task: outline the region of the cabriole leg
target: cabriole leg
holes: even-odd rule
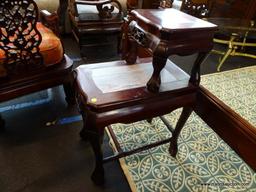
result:
[[[97,131],[93,132],[88,133],[89,139],[89,141],[93,149],[95,157],[95,168],[91,176],[92,181],[97,185],[103,185],[104,183],[104,176],[103,159],[103,153],[102,149],[103,139],[103,134],[101,134]]]
[[[5,122],[0,113],[0,132],[3,132],[5,129]]]
[[[65,96],[65,99],[69,106],[70,105],[74,105],[76,103],[75,100],[75,94],[72,81],[74,80],[70,81],[72,80],[69,81],[64,83],[63,86],[66,98]]]
[[[156,55],[154,55],[153,58],[153,73],[150,79],[147,83],[147,87],[149,91],[154,92],[158,92],[159,90],[159,89],[161,82],[160,74],[161,70],[165,67],[167,59],[167,57],[160,57]]]
[[[169,153],[174,157],[176,156],[178,149],[177,144],[177,140],[180,133],[184,125],[192,112],[192,108],[190,107],[184,107],[181,114],[179,119],[177,123],[174,131],[172,136],[169,148]]]
[[[104,177],[103,158],[103,153],[102,148],[104,132],[104,127],[102,128],[97,127],[96,119],[94,114],[91,112],[87,111],[82,113],[84,124],[82,131],[81,129],[80,135],[83,140],[88,140],[90,143],[92,147],[94,153],[95,159],[95,168],[91,176],[92,181],[97,185],[103,185],[104,183]]]

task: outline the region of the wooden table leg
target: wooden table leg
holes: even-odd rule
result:
[[[126,47],[127,45],[127,50],[126,50],[127,52],[124,57],[127,63],[128,64],[132,64],[136,63],[138,52],[137,42],[129,35],[128,36],[128,41]]]
[[[178,150],[177,145],[177,140],[180,133],[183,127],[193,110],[192,107],[188,106],[190,107],[183,107],[183,109],[172,136],[170,144],[169,149],[170,154],[174,157],[176,156]],[[197,86],[199,85],[200,81],[200,66],[203,61],[204,61],[208,54],[208,52],[200,52],[197,57],[192,68],[191,73],[190,82]]]
[[[86,128],[86,115],[85,111],[82,110],[84,109],[80,110],[81,116],[82,114],[83,123],[83,127],[79,134],[80,134],[81,139],[84,141],[88,141],[88,137],[89,139],[87,132],[88,132]]]
[[[103,153],[102,149],[103,139],[103,134],[98,133],[100,132],[94,131],[96,132],[90,132],[88,133],[89,139],[89,141],[93,149],[95,157],[95,168],[91,176],[92,181],[97,185],[103,185],[104,183],[104,176],[103,159]],[[94,127],[92,128],[96,129],[98,128]],[[91,124],[87,124],[88,126]]]
[[[61,33],[65,33],[65,27],[66,13],[68,6],[68,0],[59,0],[58,17],[59,15],[60,21],[59,19],[59,24],[61,28]]]
[[[5,126],[5,122],[0,113],[0,132],[4,131],[5,129],[4,130]]]
[[[81,136],[83,140],[88,140],[90,143],[92,147],[94,153],[95,159],[95,167],[93,172],[91,176],[92,181],[97,185],[103,185],[104,183],[104,177],[103,158],[103,153],[102,148],[104,132],[104,127],[101,128],[97,127],[96,117],[95,117],[94,113],[93,113],[87,110],[83,111],[82,112],[83,121],[84,125],[82,131],[80,132],[80,136]]]
[[[75,96],[75,92],[73,84],[74,84],[74,79],[73,75],[70,75],[69,79],[63,84],[64,91],[65,93],[65,97],[66,95],[65,99],[68,104],[68,105],[72,105],[76,104]]]
[[[202,52],[198,53],[198,55],[193,65],[191,72],[190,79],[189,81],[193,84],[197,86],[199,86],[200,82],[200,68],[201,64],[205,59],[208,55],[208,52]]]
[[[161,82],[160,74],[161,70],[165,67],[167,59],[170,54],[168,53],[168,49],[166,44],[162,42],[161,41],[154,52],[153,57],[153,64],[152,62],[153,68],[153,73],[150,79],[147,83],[147,87],[149,91],[154,92],[158,92]]]
[[[178,149],[177,144],[177,140],[180,133],[183,127],[193,110],[192,111],[192,107],[183,107],[183,109],[179,119],[177,123],[174,131],[172,136],[169,148],[169,153],[174,157],[176,156]]]

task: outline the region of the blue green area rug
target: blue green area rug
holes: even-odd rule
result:
[[[168,154],[168,144],[145,151],[120,159],[120,163],[133,192],[185,192],[189,191],[202,192],[231,192],[235,191],[256,192],[256,173],[204,122],[194,112],[188,120],[183,129],[178,140],[178,153],[175,159]],[[202,76],[202,85],[208,89],[252,124],[256,127],[256,67],[249,67],[241,69]],[[130,124],[115,124],[112,127],[123,150],[128,150],[172,136],[159,118],[154,118],[151,124],[145,121],[142,121]],[[165,116],[174,127],[181,110],[179,109]],[[113,142],[111,143],[114,149]]]

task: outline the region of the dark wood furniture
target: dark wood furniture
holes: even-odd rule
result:
[[[204,87],[200,86],[197,96],[198,102],[196,103],[195,112],[231,147],[235,150],[240,157],[256,172],[256,155],[255,151],[256,147],[256,128],[249,123],[219,99],[207,90]]]
[[[120,44],[121,36],[121,28],[123,21],[123,12],[122,7],[118,0],[98,0],[94,1],[78,0],[69,0],[68,12],[71,23],[72,32],[80,47],[80,52],[82,57],[88,56],[88,52],[96,52],[98,53],[107,49],[112,49],[117,51],[118,53]]]
[[[79,66],[76,70],[76,89],[77,99],[84,122],[84,126],[80,134],[83,139],[87,140],[91,143],[95,156],[95,169],[91,178],[97,184],[103,184],[104,180],[104,172],[103,163],[115,159],[168,142],[170,142],[169,152],[174,156],[177,154],[177,139],[180,132],[187,119],[196,105],[196,98],[198,87],[200,80],[200,64],[211,49],[213,45],[213,36],[216,26],[212,24],[186,14],[174,9],[139,9],[132,11],[128,21],[124,26],[125,33],[124,37],[129,40],[125,42],[126,47],[124,55],[126,60]],[[146,147],[139,148],[129,152],[121,150],[117,142],[115,141],[119,153],[111,157],[103,159],[102,146],[102,141],[105,127],[115,123],[129,123],[145,119],[149,120],[154,117],[166,114],[180,107],[184,108],[174,131],[169,127],[172,133],[172,137]],[[200,52],[192,68],[190,77],[174,64],[166,58],[173,54],[186,55]],[[152,60],[142,59],[137,59],[137,46],[140,45],[151,52],[153,56]]]
[[[212,17],[222,17],[231,18],[250,19],[248,20],[255,19],[256,17],[256,1],[254,0],[214,0],[214,5],[212,8],[211,18]]]
[[[195,111],[225,142],[227,142],[252,169],[256,170],[256,155],[255,151],[256,147],[256,128],[253,126],[242,117],[202,86],[200,86],[197,96],[198,100],[196,104]],[[252,0],[235,0],[231,1],[223,0],[214,0],[213,4],[212,4],[208,20],[218,25],[219,29],[214,40],[219,42],[217,38],[221,37],[224,41],[226,35],[227,44],[230,39],[243,41],[245,37],[249,37],[250,35],[254,35],[255,31],[251,21],[256,19],[256,1]],[[254,46],[255,43],[252,42],[248,45]],[[232,49],[237,45],[232,44],[231,49]],[[229,48],[228,48],[226,53],[228,53]]]
[[[238,18],[242,19],[255,20],[256,18],[256,1],[254,0],[182,0],[182,4],[180,8],[181,10],[195,16],[200,17],[208,17],[208,16],[212,17],[233,18]]]
[[[59,23],[60,33],[64,34],[66,32],[65,28],[67,16],[66,15],[68,7],[68,1],[70,0],[59,0],[59,6],[57,12],[59,19]]]
[[[32,0],[13,0],[11,1],[1,1],[0,6],[0,78],[0,102],[6,101],[30,93],[63,84],[66,95],[66,99],[68,103],[74,103],[74,94],[72,90],[72,61],[67,56],[63,54],[63,48],[60,39],[52,32],[58,30],[58,18],[56,14],[51,14],[46,11],[42,11],[42,21],[46,26],[53,27],[52,31],[49,29],[38,22],[39,12],[36,3]],[[4,121],[0,117],[0,124],[3,129]],[[43,30],[44,34],[41,33]]]
[[[180,10],[184,12],[199,18],[203,18],[208,17],[211,13],[212,8],[214,4],[215,0],[183,0],[181,6]]]
[[[156,9],[162,5],[164,7],[169,7],[169,9],[172,5],[173,0],[127,0],[126,3],[128,12],[132,11],[130,10],[139,9]]]

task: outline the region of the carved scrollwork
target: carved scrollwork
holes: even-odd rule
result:
[[[129,25],[129,32],[132,38],[135,39],[138,44],[146,48],[148,48],[154,51],[158,45],[160,41],[160,39],[156,36],[146,31],[139,26],[136,21],[131,21]]]
[[[122,11],[122,7],[119,1],[115,0],[111,0],[110,4],[109,2],[105,2],[101,4],[99,4],[97,5],[97,9],[99,13],[99,16],[103,19],[108,19],[113,17],[113,15],[115,8],[116,7],[119,11],[117,15],[120,16],[120,15]]]
[[[140,45],[145,46],[147,45],[147,38],[146,34],[143,29],[140,28],[135,21],[132,21],[129,25],[129,31],[131,35]]]
[[[193,3],[193,1],[191,0],[183,0],[182,6],[181,9],[182,11],[199,18],[208,17],[210,12],[210,7],[208,3],[207,4],[207,0],[205,3]]]
[[[34,68],[42,63],[42,57],[39,51],[39,46],[42,40],[41,35],[37,29],[36,26],[38,19],[38,9],[36,3],[32,0],[2,0],[0,3],[0,48],[5,54],[5,58],[4,65],[8,73],[18,73],[25,65],[27,69]]]

